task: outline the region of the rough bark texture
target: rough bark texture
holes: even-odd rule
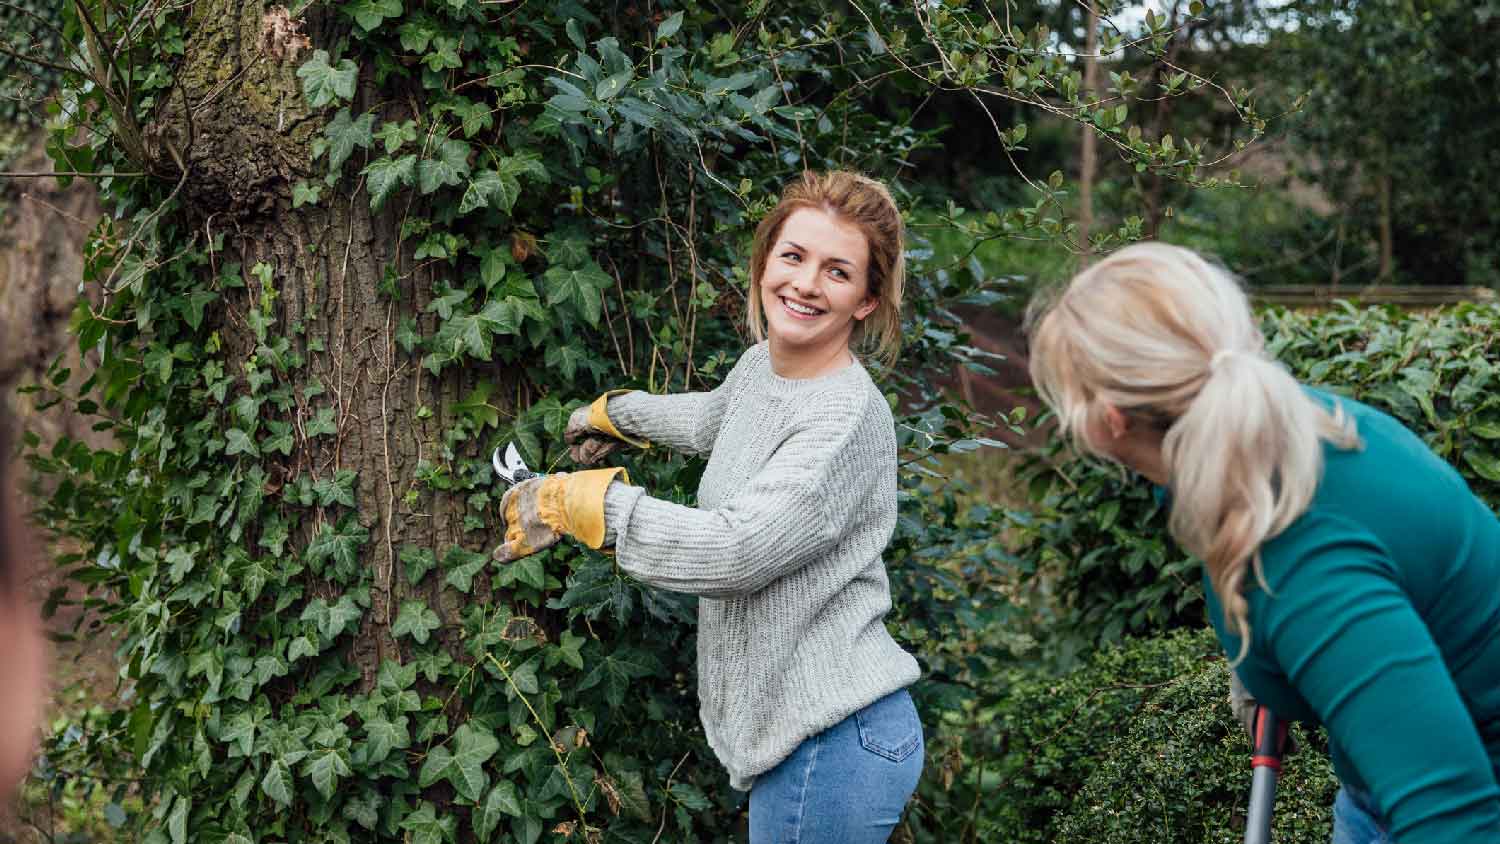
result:
[[[440,589],[433,577],[417,596],[396,564],[398,549],[406,543],[436,550],[464,543],[462,502],[451,496],[421,495],[410,507],[404,502],[420,460],[443,464],[444,408],[489,374],[470,366],[436,380],[395,344],[394,333],[402,316],[417,316],[424,334],[433,331],[432,316],[421,314],[431,297],[432,273],[413,266],[399,236],[401,220],[420,211],[405,195],[392,196],[380,212],[372,213],[363,188],[348,196],[358,178],[346,175],[337,190],[325,189],[320,204],[291,208],[292,185],[323,179],[327,159],[312,162],[311,148],[334,109],[310,110],[302,97],[295,69],[307,56],[283,60],[262,50],[263,7],[259,0],[201,0],[192,11],[182,80],[193,111],[191,124],[176,114],[167,131],[185,146],[189,172],[182,194],[190,218],[207,240],[223,234],[223,248],[212,256],[215,272],[227,262],[240,262],[245,288],[224,290],[226,308],[221,329],[230,361],[248,360],[257,343],[243,316],[266,295],[252,269],[261,262],[272,268],[276,322],[271,331],[289,337],[308,365],[288,373],[297,393],[297,447],[268,483],[278,487],[305,473],[319,479],[342,469],[356,471],[359,520],[371,535],[363,559],[373,569],[372,608],[352,655],[370,685],[382,658],[398,658],[398,644],[389,631],[403,597],[420,597],[447,622],[457,621],[457,595]],[[314,49],[333,46],[340,22],[331,12],[309,18],[306,32]],[[326,406],[335,408],[338,435],[309,441],[300,436],[305,423]],[[362,78],[353,113],[380,106],[368,78]],[[398,301],[378,291],[388,270],[400,275]],[[489,537],[469,536],[470,550],[488,551]],[[320,382],[325,392],[308,400],[306,387]],[[473,600],[489,600],[483,583],[477,584]],[[318,526],[304,523],[300,533],[304,543]],[[362,162],[358,153],[344,172],[357,172]],[[434,415],[419,419],[423,406]]]
[[[64,353],[64,365],[76,373],[81,370],[79,351],[67,328],[77,299],[83,264],[83,244],[99,213],[96,190],[82,179],[62,188],[54,178],[14,180],[0,186],[0,337],[0,394],[47,443],[65,435],[101,445],[106,438],[89,430],[89,421],[69,414],[64,406],[37,413],[32,402],[13,400],[16,387],[40,381],[53,359]],[[15,171],[38,172],[51,170],[40,138],[9,167]]]

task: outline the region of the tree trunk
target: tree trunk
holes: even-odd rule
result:
[[[295,71],[305,56],[279,59],[263,43],[261,0],[200,0],[193,9],[182,80],[194,113],[190,126],[178,112],[169,129],[184,143],[190,176],[183,193],[191,218],[208,240],[223,238],[206,272],[220,273],[236,262],[244,288],[223,290],[225,315],[220,331],[230,360],[250,361],[267,356],[245,316],[270,299],[275,319],[267,340],[285,336],[307,365],[286,372],[295,396],[296,446],[267,484],[282,489],[303,476],[315,481],[345,469],[357,473],[356,512],[370,537],[361,562],[373,570],[372,603],[351,655],[369,687],[383,658],[402,659],[390,628],[402,597],[419,597],[446,622],[455,621],[457,596],[432,577],[418,595],[397,571],[397,549],[404,543],[435,549],[463,543],[463,508],[448,495],[408,499],[421,461],[442,463],[442,432],[452,424],[444,412],[487,374],[478,366],[454,367],[435,379],[393,339],[400,320],[410,318],[430,334],[433,315],[422,313],[430,301],[434,272],[412,264],[410,247],[403,245],[399,226],[414,204],[405,196],[393,195],[378,213],[372,213],[367,192],[356,187],[352,196],[325,188],[321,202],[292,208],[292,185],[322,181],[327,158],[314,163],[310,147],[327,123],[327,116],[306,106]],[[309,13],[309,36],[315,49],[331,39],[332,13],[320,18]],[[306,437],[307,422],[331,410],[338,430],[332,437]],[[363,78],[351,112],[377,107],[371,82]],[[318,524],[303,524],[300,539],[316,534]],[[474,599],[488,599],[481,582]],[[361,184],[347,177],[339,186]]]
[[[1379,208],[1379,261],[1378,280],[1383,283],[1389,283],[1394,271],[1393,221],[1392,216],[1391,178],[1387,158],[1382,157],[1380,174],[1377,178],[1377,185]]]
[[[1088,123],[1082,123],[1081,130],[1078,239],[1085,252],[1092,252],[1090,238],[1093,225],[1093,185],[1096,177],[1097,161],[1097,141],[1094,128]],[[1084,63],[1083,95],[1086,102],[1098,90],[1098,27],[1099,21],[1097,0],[1089,0],[1089,8]]]

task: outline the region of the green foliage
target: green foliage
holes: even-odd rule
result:
[[[182,15],[162,15],[127,60],[152,81],[139,87],[79,80],[50,147],[60,169],[143,169],[150,178],[101,180],[110,214],[89,243],[84,282],[103,288],[97,303],[80,302],[72,324],[89,363],[80,385],[58,369],[36,390],[42,403],[66,402],[116,439],[98,449],[68,438],[29,457],[54,488],[38,516],[71,549],[58,563],[86,593],[84,617],[118,632],[127,699],[49,746],[50,760],[128,776],[141,800],[121,831],[149,842],[539,841],[731,840],[743,814],[697,725],[691,599],[640,587],[603,555],[568,544],[503,567],[489,559],[497,523],[489,449],[514,439],[533,467],[558,467],[568,411],[608,387],[698,390],[717,382],[741,350],[748,236],[775,188],[800,168],[854,167],[894,180],[901,162],[940,138],[869,107],[896,54],[920,60],[930,47],[874,34],[918,30],[917,10],[884,5],[872,21],[750,3],[733,29],[718,6],[684,2],[659,21],[559,4],[352,0],[307,6],[310,33],[333,34],[281,80],[300,129],[285,179],[258,187],[273,210],[324,231],[345,213],[394,238],[375,301],[351,304],[388,313],[389,337],[360,338],[353,352],[314,319],[291,321],[289,305],[330,282],[275,253],[239,254],[227,218],[208,226],[174,159],[174,134],[136,132],[169,114],[184,55]],[[985,371],[950,312],[954,304],[994,304],[996,279],[931,257],[915,237],[903,367],[876,374],[911,411],[901,419],[903,520],[889,559],[902,610],[894,625],[934,666],[931,707],[962,696],[1007,658],[968,647],[976,630],[1020,654],[1030,642],[1005,635],[1011,610],[995,587],[1008,556],[982,547],[1001,513],[959,507],[954,490],[926,491],[936,455],[986,446],[972,432],[990,425],[935,395],[928,373],[960,364]],[[361,380],[408,373],[422,404],[388,430],[420,445],[399,477],[348,468],[375,409],[347,402],[354,371]],[[626,459],[634,479],[659,496],[688,501],[704,464],[654,453]],[[1042,75],[970,59],[942,86],[1021,85],[1039,103],[1067,72],[1053,61]],[[1080,103],[1081,113],[1151,167],[1186,171],[1130,137],[1116,109]],[[1005,219],[1004,236],[1058,236],[1053,179],[1041,204]],[[1037,34],[989,33],[984,51],[1021,57],[1046,46]],[[70,34],[126,22],[85,1],[64,12]],[[977,15],[942,12],[943,37],[970,38],[985,25]],[[322,258],[332,245],[299,241],[287,250]],[[359,354],[389,347],[384,373]]]
[[[1088,773],[1055,827],[1055,844],[1083,844],[1087,842],[1194,842],[1230,844],[1243,841],[1249,778],[1249,740],[1238,721],[1228,714],[1226,690],[1229,681],[1226,661],[1216,656],[1202,659],[1135,707],[1117,713],[1123,728],[1082,766]],[[1279,778],[1272,833],[1275,841],[1323,844],[1331,835],[1331,808],[1338,786],[1321,734],[1311,736],[1295,724],[1291,732],[1303,751],[1288,757]],[[1213,636],[1183,633],[1160,641],[1126,645],[1131,650],[1212,649]],[[1105,675],[1094,682],[1109,682]]]
[[[1500,255],[1493,221],[1500,217],[1500,202],[1488,184],[1500,161],[1500,126],[1480,103],[1491,100],[1500,74],[1491,58],[1500,47],[1500,3],[1495,0],[1296,0],[1282,9],[1288,27],[1269,42],[1276,81],[1306,98],[1304,112],[1291,138],[1309,161],[1301,175],[1319,185],[1339,206],[1351,240],[1379,241],[1383,224],[1389,227],[1394,280],[1415,284],[1500,285]],[[1381,269],[1374,256],[1352,268],[1357,278],[1370,279]]]
[[[8,0],[0,9],[0,51],[10,51],[19,55],[0,52],[0,128],[20,127],[28,128],[40,125],[44,116],[40,102],[58,87],[63,79],[61,71],[27,62],[26,56],[40,57],[63,65],[65,43],[61,29],[62,18],[57,4],[48,0]]]
[[[1395,416],[1462,473],[1476,493],[1500,512],[1500,363],[1500,307],[1467,305],[1430,313],[1411,313],[1393,309],[1357,309],[1345,303],[1327,312],[1310,313],[1273,309],[1263,314],[1262,327],[1269,351],[1301,380],[1361,400]],[[1063,445],[1056,443],[1023,474],[1037,506],[1029,512],[1011,512],[1010,551],[1016,556],[1022,577],[1049,591],[1056,603],[1056,617],[1042,621],[1056,637],[1050,643],[1065,662],[1080,650],[1129,635],[1203,623],[1201,567],[1172,544],[1166,532],[1166,516],[1145,481],[1117,467],[1090,460],[1062,460]]]
[[[1131,639],[1100,649],[1075,670],[1057,677],[1043,670],[1010,668],[990,678],[995,697],[986,705],[945,714],[932,748],[933,766],[926,774],[920,792],[925,832],[917,841],[952,842],[1171,842],[1181,844],[1241,841],[1250,779],[1250,743],[1227,704],[1228,666],[1211,632],[1183,630],[1154,639]],[[1337,785],[1320,740],[1294,725],[1293,734],[1304,749],[1285,765],[1274,817],[1276,841],[1320,844],[1328,840],[1332,799]]]

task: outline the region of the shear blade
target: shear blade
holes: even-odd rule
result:
[[[515,444],[511,441],[505,448],[503,458],[500,449],[496,448],[492,454],[492,466],[499,477],[509,483],[515,483],[518,476],[529,471]]]

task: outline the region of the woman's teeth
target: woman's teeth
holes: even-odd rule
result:
[[[804,315],[813,316],[823,313],[821,310],[808,306],[783,298],[782,300],[786,307],[796,313]]]

